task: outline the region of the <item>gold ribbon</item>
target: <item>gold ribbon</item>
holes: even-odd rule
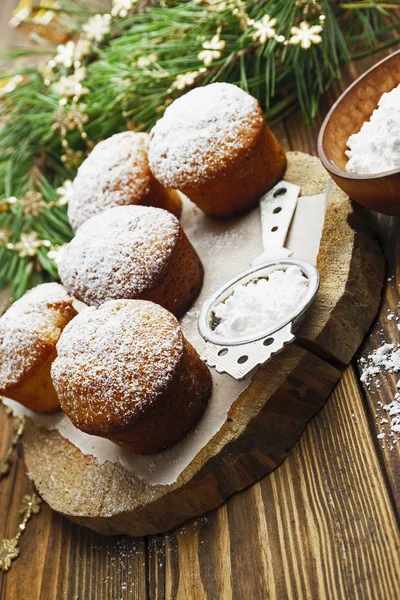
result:
[[[0,571],[7,571],[11,568],[12,563],[19,555],[19,541],[26,528],[27,523],[32,517],[40,512],[40,505],[42,501],[35,493],[31,495],[25,495],[20,506],[19,513],[22,517],[22,519],[15,537],[8,539],[3,539],[0,544]],[[9,445],[4,456],[0,460],[0,480],[9,473],[11,456],[21,437],[24,430],[25,420],[25,416],[17,416],[14,421],[13,426],[13,434]],[[12,417],[11,408],[5,407],[5,413]]]

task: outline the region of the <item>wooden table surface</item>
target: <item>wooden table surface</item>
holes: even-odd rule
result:
[[[388,403],[395,396],[398,376],[386,373],[380,377],[381,387],[368,389],[361,384],[358,363],[354,360],[344,373],[341,381],[321,412],[310,423],[306,431],[283,464],[270,475],[252,487],[231,497],[223,506],[166,534],[133,539],[127,537],[107,538],[75,525],[43,506],[41,513],[30,521],[21,542],[21,553],[8,573],[0,573],[0,600],[187,600],[346,599],[398,600],[400,596],[399,518],[400,514],[400,443],[390,450],[376,438],[380,430],[376,415],[379,402]],[[397,267],[399,220],[373,215],[387,259],[387,281],[379,315],[360,352],[364,357],[385,341],[400,342],[396,320],[387,320],[388,311],[398,312],[400,271]],[[283,147],[316,154],[317,134],[323,118],[332,102],[351,81],[386,53],[381,53],[348,65],[341,80],[336,82],[326,97],[313,127],[304,127],[297,113],[275,128]],[[18,508],[24,494],[32,492],[20,448],[14,455],[10,474],[0,482],[0,539],[14,536],[19,523]],[[7,27],[7,20],[17,0],[2,0],[0,8],[0,43],[5,45],[19,40]],[[0,458],[4,453],[11,435],[10,421],[2,411],[0,415]]]

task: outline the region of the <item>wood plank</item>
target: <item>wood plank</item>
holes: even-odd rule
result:
[[[0,480],[0,540],[7,536],[14,536],[16,531],[13,530],[9,532],[10,525],[9,524],[12,517],[18,506],[18,499],[15,500],[15,508],[12,501],[14,495],[15,485],[18,473],[22,466],[17,452],[15,451],[10,462],[10,469],[8,475]],[[4,407],[0,404],[0,458],[4,456],[12,435],[12,420],[6,415]],[[6,598],[3,594],[3,590],[6,580],[4,575],[0,570],[0,598]]]
[[[384,343],[393,343],[397,346],[400,342],[399,317],[400,295],[399,291],[400,281],[400,246],[399,242],[400,226],[399,219],[375,215],[380,231],[381,238],[386,244],[385,252],[388,264],[387,271],[387,279],[379,316],[363,346],[359,357],[368,360],[368,356]],[[398,516],[400,520],[400,443],[395,443],[399,438],[398,434],[392,436],[390,429],[390,417],[381,407],[390,403],[399,391],[397,384],[400,378],[400,374],[383,371],[378,375],[373,377],[370,383],[363,386],[370,419],[370,425],[374,434],[377,451],[384,466],[396,506]],[[385,438],[380,440],[375,436],[385,433]],[[389,419],[389,424],[381,423],[381,419]],[[363,364],[359,369],[359,376],[363,370]],[[387,315],[395,315],[391,318]]]
[[[225,505],[193,523],[182,526],[172,534],[151,536],[149,544],[158,551],[149,554],[150,591],[158,590],[151,598],[183,600],[187,598],[241,600],[248,597],[254,600],[329,598],[338,600],[354,598],[396,600],[400,593],[400,565],[399,530],[373,443],[368,435],[368,425],[354,370],[349,367],[330,400],[314,420],[284,463],[268,477],[244,492],[236,494]]]
[[[144,600],[147,596],[147,552],[145,539],[122,536],[117,538],[101,536],[92,531],[73,524],[50,509],[47,505],[43,505],[41,514],[30,521],[20,545],[21,554],[8,573],[0,573],[0,597],[9,600],[69,600],[73,599],[108,600]],[[16,483],[13,488],[6,534],[13,536],[20,520],[17,512],[18,504],[25,493],[31,493],[30,486],[21,460]]]

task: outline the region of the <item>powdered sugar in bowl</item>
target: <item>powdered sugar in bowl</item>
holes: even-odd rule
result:
[[[378,159],[375,164],[368,166],[368,172],[350,172],[345,168],[349,158],[346,154],[348,139],[360,131],[364,124],[369,121],[383,94],[393,91],[400,83],[400,49],[378,63],[355,81],[336,102],[328,114],[320,130],[318,141],[318,153],[323,164],[339,187],[354,200],[373,210],[386,214],[395,216],[400,215],[400,168],[391,168],[393,163],[388,160],[386,166]],[[396,142],[391,135],[391,143]],[[389,137],[383,143],[389,143]],[[370,126],[367,131],[371,130]]]
[[[225,372],[237,379],[242,379],[255,367],[266,362],[274,354],[282,350],[284,346],[294,340],[294,332],[310,307],[319,288],[319,277],[318,270],[308,262],[289,258],[271,260],[259,266],[253,267],[227,283],[219,290],[203,305],[198,322],[199,331],[206,342],[206,352],[204,358],[210,367],[215,367],[218,372]]]

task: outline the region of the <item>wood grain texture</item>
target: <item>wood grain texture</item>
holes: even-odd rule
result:
[[[384,343],[400,343],[399,319],[400,293],[400,219],[374,215],[382,239],[388,242],[386,246],[387,270],[387,280],[380,310],[380,317],[375,323],[360,352],[360,357],[367,359],[374,349],[380,347]],[[363,386],[371,426],[375,440],[377,453],[384,465],[397,511],[398,518],[400,519],[400,443],[393,445],[389,425],[380,423],[381,418],[388,418],[387,414],[382,410],[382,406],[391,402],[399,391],[397,384],[400,378],[400,374],[383,371],[368,384]],[[380,441],[375,437],[382,432],[386,434],[384,439]],[[362,374],[362,367],[358,366],[358,375]],[[394,315],[391,319],[388,315]]]
[[[356,378],[353,369],[349,367],[328,403],[310,425],[285,462],[268,477],[244,492],[237,494],[221,507],[200,520],[177,529],[173,534],[150,537],[149,544],[154,550],[149,555],[150,590],[157,589],[157,600],[194,598],[251,600],[325,598],[342,600],[355,598],[396,599],[399,593],[400,562],[398,527],[375,450],[365,433],[368,429],[367,419],[361,402]],[[157,585],[156,581],[164,583],[164,591]]]
[[[21,545],[21,556],[8,574],[0,574],[0,600],[111,600],[136,598],[158,600],[182,597],[182,590],[189,589],[193,596],[186,596],[185,600],[206,595],[213,600],[233,600],[304,598],[306,589],[309,593],[307,599],[354,599],[389,600],[400,596],[398,567],[399,557],[393,538],[398,539],[399,531],[395,526],[390,501],[392,490],[399,480],[398,456],[379,449],[373,427],[377,396],[367,395],[366,403],[357,386],[351,367],[321,413],[314,420],[282,466],[259,484],[234,496],[226,503],[196,523],[177,529],[174,534],[153,536],[144,540],[143,560],[129,556],[121,556],[126,572],[122,576],[120,541],[128,538],[106,538],[72,524],[44,507],[42,513],[29,524]],[[315,140],[324,114],[348,83],[386,53],[349,64],[342,80],[334,82],[331,92],[324,99],[321,110],[313,127],[303,127],[298,113],[274,129],[285,150],[296,149],[315,154]],[[20,454],[15,454],[11,474],[0,483],[0,535],[13,535],[18,520],[16,513],[23,494],[31,490]],[[398,229],[396,221],[388,219],[382,222],[382,238],[390,263],[398,256],[395,243]],[[7,17],[18,0],[3,0],[0,4],[0,45],[13,41],[7,26]],[[8,421],[0,410],[0,452],[4,450],[9,430]],[[189,551],[196,562],[191,575],[191,565],[181,553]],[[397,340],[397,332],[387,329],[386,334]],[[129,539],[129,547],[137,548],[138,540]],[[114,581],[113,588],[106,580],[110,575]],[[383,308],[380,318],[387,322]],[[61,545],[62,551],[52,551]]]

